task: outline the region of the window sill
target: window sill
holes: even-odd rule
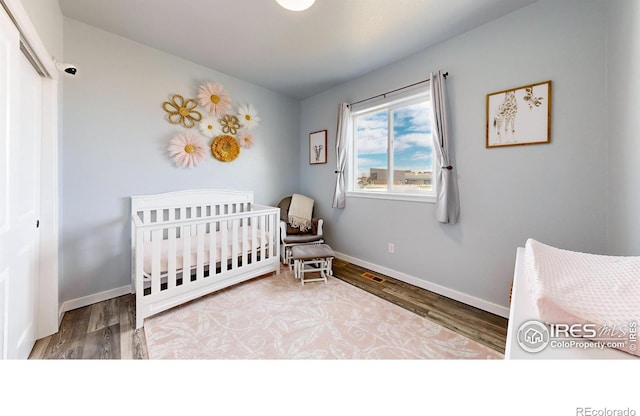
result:
[[[403,201],[426,203],[435,203],[436,199],[435,195],[421,195],[405,193],[392,193],[388,192],[382,193],[348,191],[346,194],[347,197],[375,199]]]

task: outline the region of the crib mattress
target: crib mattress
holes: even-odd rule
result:
[[[262,246],[261,231],[257,229],[257,233],[255,244],[252,238],[252,231],[251,226],[247,227],[247,245],[243,244],[242,239],[243,231],[243,227],[239,226],[237,231],[236,250],[234,250],[233,243],[233,237],[231,229],[227,232],[226,251],[225,261],[231,259],[235,251],[239,256],[244,252],[251,253],[255,247],[258,252]],[[150,276],[152,271],[153,257],[152,242],[144,242],[144,252],[143,271],[146,276]],[[169,241],[165,239],[160,242],[160,273],[165,275],[168,271]],[[175,239],[176,245],[175,263],[177,272],[183,269],[184,257],[185,238],[179,237]],[[189,263],[191,268],[195,267],[197,262],[197,252],[198,236],[194,235],[189,237],[190,241],[190,248]],[[211,242],[210,233],[204,233],[203,258],[204,265],[208,265],[210,260]],[[222,234],[219,230],[215,236],[215,258],[216,264],[222,260]],[[265,243],[267,247],[270,240],[270,234],[265,232]]]
[[[605,328],[613,329],[620,337],[633,331],[633,326],[640,323],[640,257],[608,256],[576,252],[560,249],[529,239],[526,244],[525,270],[532,298],[540,320],[548,323],[585,324],[595,324],[599,332]],[[627,342],[621,350],[639,356],[637,349],[640,343]]]

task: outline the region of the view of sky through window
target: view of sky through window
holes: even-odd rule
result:
[[[388,169],[388,139],[389,116],[393,117],[393,170],[408,170],[414,172],[430,172],[432,168],[433,152],[432,153],[430,111],[428,102],[421,102],[412,105],[396,108],[389,112],[387,108],[361,115],[357,119],[356,131],[357,145],[357,177],[369,177],[371,169]]]
[[[397,109],[393,112],[394,116],[394,143],[393,147],[394,153],[394,168],[400,170],[410,170],[414,172],[420,172],[431,171],[432,165],[431,128],[429,108],[428,103],[424,102]]]

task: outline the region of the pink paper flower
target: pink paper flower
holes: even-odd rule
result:
[[[248,149],[252,147],[253,145],[253,136],[247,129],[243,129],[239,131],[237,135],[237,139],[241,146]]]
[[[207,149],[207,147],[202,139],[198,136],[188,133],[182,133],[172,138],[169,147],[169,153],[177,164],[182,167],[194,167],[204,159]]]
[[[198,99],[200,103],[211,115],[220,116],[227,114],[231,108],[232,100],[221,84],[208,82],[200,86],[198,95]]]

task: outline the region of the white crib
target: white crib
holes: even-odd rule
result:
[[[253,278],[273,272],[279,273],[279,208],[253,204],[253,192],[212,189],[198,189],[131,197],[132,267],[132,290],[136,295],[136,328],[142,328],[145,318],[207,294]]]

